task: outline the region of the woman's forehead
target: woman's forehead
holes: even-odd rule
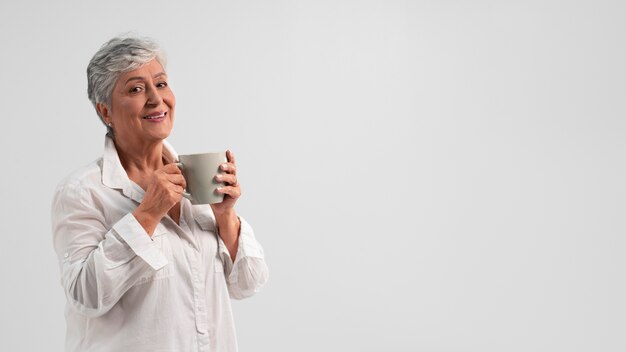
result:
[[[118,78],[121,83],[125,84],[133,80],[147,80],[151,78],[154,79],[164,76],[168,76],[161,64],[155,59],[153,59],[148,63],[136,69],[126,72],[122,73]]]

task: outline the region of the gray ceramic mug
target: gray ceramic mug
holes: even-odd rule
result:
[[[183,192],[183,196],[191,201],[192,204],[209,204],[222,203],[225,194],[216,193],[217,188],[226,185],[222,182],[217,182],[214,177],[219,173],[226,173],[220,169],[220,165],[227,162],[226,152],[218,152],[216,153],[208,153],[184,155],[179,155],[177,165],[181,170],[186,181],[186,192]]]

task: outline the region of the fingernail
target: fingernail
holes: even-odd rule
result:
[[[216,175],[215,177],[217,180],[221,180],[222,179],[222,175],[218,175],[220,174]]]
[[[223,170],[227,170],[228,169],[228,165],[226,164],[222,164],[221,166]]]

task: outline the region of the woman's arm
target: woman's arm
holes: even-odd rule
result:
[[[52,204],[52,225],[54,246],[60,262],[61,280],[69,305],[78,312],[90,317],[101,316],[110,310],[127,290],[133,286],[140,278],[167,265],[167,260],[163,254],[133,215],[129,213],[111,226],[105,223],[103,212],[87,191],[78,185],[70,183],[58,188]]]
[[[219,252],[223,262],[227,285],[230,297],[234,299],[243,299],[254,295],[267,282],[269,274],[267,266],[264,259],[264,252],[262,247],[255,237],[251,226],[242,218],[238,217],[240,225],[239,235],[237,241],[237,251],[234,259],[229,249],[224,241],[218,225],[218,238]]]
[[[232,260],[235,260],[237,255],[239,239],[240,227],[241,226],[240,221],[234,210],[232,210],[226,214],[216,215],[216,224],[218,229],[219,235],[225,245]]]
[[[225,153],[228,161],[219,167],[225,172],[216,176],[216,181],[224,182],[226,186],[218,188],[218,192],[224,194],[223,202],[210,205],[215,218],[215,223],[218,233],[219,250],[224,264],[224,270],[230,296],[235,299],[242,299],[253,295],[265,284],[268,278],[268,270],[261,245],[256,241],[251,226],[237,215],[233,207],[241,194],[241,187],[237,179],[237,167],[234,154],[229,150]]]

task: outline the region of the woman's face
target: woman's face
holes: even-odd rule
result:
[[[110,109],[99,103],[98,109],[106,122],[111,122],[116,141],[129,146],[135,146],[139,147],[148,143],[160,141],[168,137],[173,127],[175,103],[175,97],[168,84],[167,76],[161,64],[156,59],[137,69],[121,74],[113,89]]]

